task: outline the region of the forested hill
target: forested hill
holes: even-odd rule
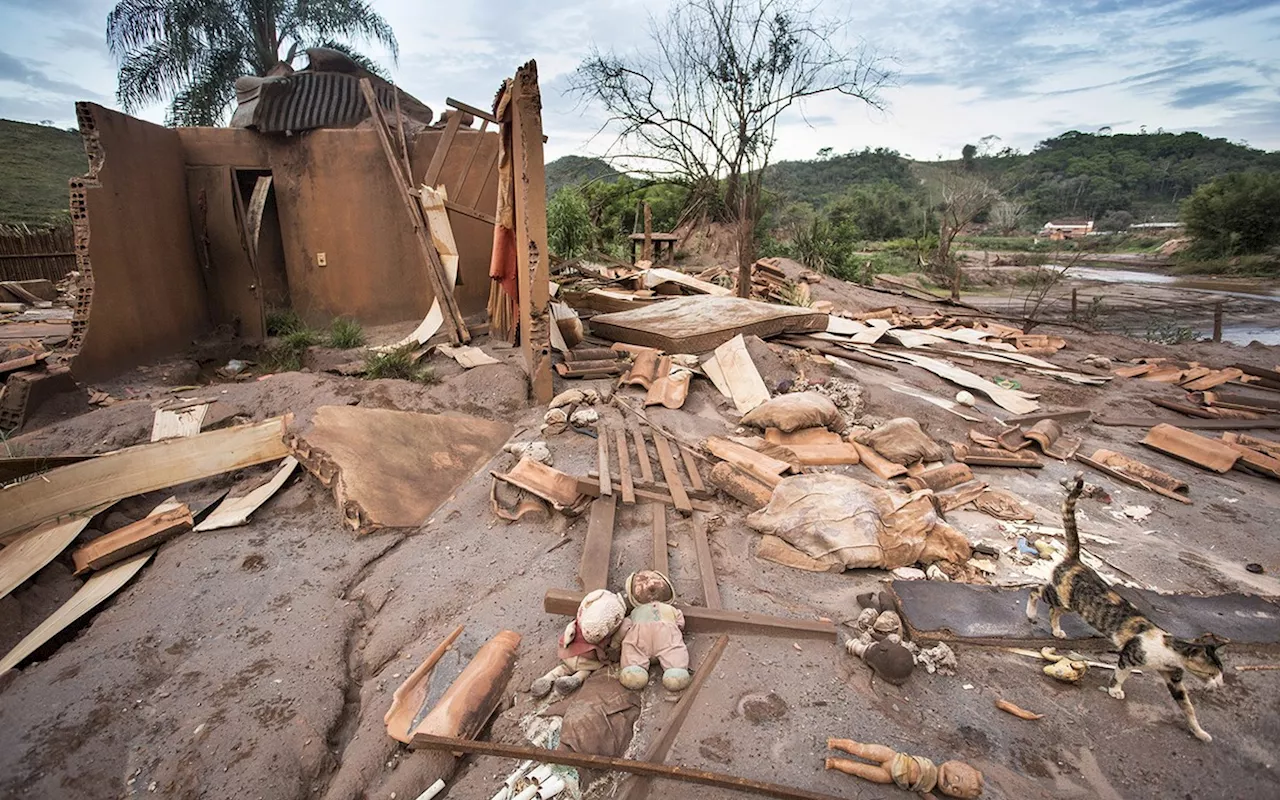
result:
[[[545,172],[548,196],[552,196],[561,188],[567,186],[577,186],[595,180],[611,181],[623,175],[601,159],[571,155],[567,155],[547,164]]]
[[[69,189],[68,182],[70,178],[84,175],[87,170],[87,160],[81,136],[77,132],[46,126],[0,119],[0,224],[28,223],[37,225],[68,222]]]

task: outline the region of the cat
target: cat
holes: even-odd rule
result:
[[[1032,591],[1026,609],[1029,622],[1036,620],[1038,599],[1043,599],[1050,608],[1050,620],[1054,637],[1067,637],[1060,625],[1063,611],[1074,611],[1095,629],[1108,637],[1119,651],[1118,663],[1107,691],[1114,698],[1124,700],[1123,684],[1134,668],[1145,667],[1160,672],[1171,694],[1183,712],[1192,733],[1201,741],[1211,742],[1213,737],[1201,727],[1182,681],[1184,671],[1189,671],[1212,688],[1222,686],[1223,666],[1219,656],[1220,643],[1204,644],[1178,639],[1155,625],[1132,604],[1113,590],[1091,569],[1082,563],[1075,511],[1077,500],[1083,489],[1083,473],[1077,473],[1073,480],[1062,481],[1069,490],[1062,507],[1063,523],[1067,540],[1066,558],[1053,570],[1051,582]]]

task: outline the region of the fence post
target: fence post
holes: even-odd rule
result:
[[[1070,318],[1073,322],[1077,320],[1078,300],[1077,294],[1079,289],[1073,287],[1071,294],[1071,307]]]
[[[1221,342],[1223,329],[1223,301],[1220,300],[1215,303],[1213,321],[1213,331],[1212,340],[1215,342]]]

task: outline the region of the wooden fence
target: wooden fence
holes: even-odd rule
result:
[[[24,225],[0,225],[0,280],[26,280],[42,278],[57,282],[65,278],[68,273],[75,269],[74,234],[70,226],[52,229],[34,229]]]

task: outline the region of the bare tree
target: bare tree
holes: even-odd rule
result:
[[[934,260],[936,269],[951,275],[951,299],[958,302],[961,277],[961,269],[959,261],[952,252],[952,243],[965,227],[990,207],[1000,196],[996,189],[980,177],[966,174],[949,174],[944,179],[942,187],[942,203],[938,246]]]
[[[992,222],[1001,233],[1007,235],[1015,231],[1026,216],[1027,205],[1017,200],[1003,199],[992,206],[990,218]]]
[[[737,222],[739,245],[739,294],[748,295],[761,185],[775,140],[778,119],[800,101],[827,93],[839,93],[879,108],[879,92],[892,81],[883,61],[862,45],[847,50],[842,44],[846,23],[824,18],[802,0],[680,0],[663,23],[651,18],[648,42],[629,56],[593,51],[574,74],[570,89],[587,102],[599,102],[609,114],[607,124],[618,135],[608,154],[627,161],[632,169],[692,186],[696,202],[723,197],[722,217]]]

